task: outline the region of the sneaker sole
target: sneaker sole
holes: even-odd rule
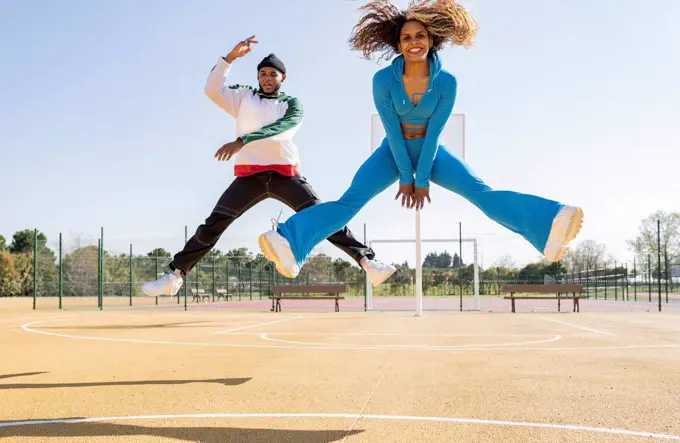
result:
[[[274,263],[277,271],[278,272],[285,277],[290,278],[294,278],[291,274],[284,270],[280,266],[280,258],[271,244],[265,233],[259,236],[258,242],[261,250],[264,256],[270,261]]]
[[[378,282],[377,283],[371,280],[373,287],[376,287],[382,284],[383,283],[393,275],[396,271],[396,269],[393,270]],[[369,279],[370,281],[370,278]]]
[[[570,220],[564,240],[564,244],[567,245],[576,238],[580,231],[582,227],[583,223],[584,213],[582,209],[577,207],[573,215]],[[564,256],[568,250],[570,246],[562,246],[556,256],[554,261],[560,261]]]

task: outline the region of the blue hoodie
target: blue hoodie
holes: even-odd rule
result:
[[[386,137],[399,170],[399,184],[410,184],[414,182],[413,174],[414,169],[410,159],[402,132],[401,123],[420,125],[428,125],[424,139],[416,139],[422,142],[417,166],[415,170],[415,187],[429,187],[432,166],[439,144],[439,138],[452,112],[456,96],[457,86],[456,78],[450,73],[442,68],[441,60],[436,52],[431,51],[428,57],[430,68],[430,76],[428,89],[415,107],[406,93],[403,83],[404,57],[400,55],[388,66],[379,70],[373,77],[373,94],[374,102],[386,132]]]

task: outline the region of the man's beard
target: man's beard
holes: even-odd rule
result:
[[[281,87],[281,84],[276,85],[272,91],[270,92],[266,92],[263,86],[260,83],[260,92],[267,95],[273,95],[278,93]]]

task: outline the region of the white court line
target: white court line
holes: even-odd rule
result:
[[[211,413],[205,414],[184,414],[128,416],[64,419],[32,420],[0,423],[0,428],[36,425],[69,424],[120,421],[155,420],[178,419],[205,419],[224,418],[228,419],[269,418],[304,418],[381,420],[470,424],[497,426],[524,427],[587,432],[642,437],[666,440],[680,441],[680,435],[662,434],[649,432],[610,428],[601,428],[577,425],[546,423],[524,422],[446,417],[411,416],[338,413]]]
[[[80,336],[49,332],[31,328],[31,326],[45,321],[38,321],[21,325],[24,332],[70,339],[89,340],[130,343],[143,344],[152,344],[178,346],[223,347],[244,348],[288,349],[307,350],[407,350],[418,351],[479,352],[483,351],[496,352],[516,352],[565,351],[590,351],[644,349],[665,349],[680,348],[680,344],[644,345],[591,346],[533,347],[523,347],[485,348],[481,347],[455,348],[390,348],[379,345],[368,347],[346,346],[309,346],[249,344],[229,343],[212,343],[130,339],[107,337]]]
[[[391,360],[387,366],[380,379],[368,397],[359,413],[357,417],[353,422],[349,430],[347,431],[342,440],[341,443],[345,442],[347,438],[353,430],[360,417],[362,416],[367,406],[378,388],[382,383],[387,373],[391,367],[392,363]]]
[[[246,329],[255,328],[260,326],[264,326],[274,324],[285,322],[298,319],[303,318],[301,315],[297,317],[293,317],[281,319],[279,320],[262,323],[241,327],[226,330],[215,332],[215,334],[225,334]]]
[[[264,340],[281,343],[295,345],[306,345],[310,347],[321,346],[355,347],[358,349],[378,346],[382,349],[388,349],[392,348],[403,349],[439,349],[441,350],[477,347],[479,348],[492,347],[519,346],[552,342],[561,340],[562,336],[558,335],[553,336],[549,339],[532,341],[488,344],[443,345],[376,345],[354,344],[331,344],[315,342],[307,342],[276,339],[269,336],[277,333],[261,333],[260,338]],[[374,334],[365,334],[365,336],[371,336]],[[303,332],[298,335],[305,335]],[[338,335],[336,334],[327,334],[330,335]]]
[[[610,336],[616,336],[615,334],[603,331],[578,325],[563,321],[553,319],[549,318],[543,318],[544,320],[565,325],[599,334]]]

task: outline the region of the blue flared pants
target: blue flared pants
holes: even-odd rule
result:
[[[459,159],[448,151],[445,146],[439,145],[431,173],[431,182],[457,194],[468,200],[494,221],[523,237],[543,254],[553,220],[564,204],[535,196],[511,191],[493,190],[479,178]],[[296,213],[278,227],[278,232],[288,240],[298,264],[302,266],[315,246],[348,223],[371,199],[398,181],[399,172],[386,138],[385,138],[381,145],[363,164],[356,173],[349,188],[338,200],[321,203]],[[423,139],[405,140],[412,165],[417,165]]]

